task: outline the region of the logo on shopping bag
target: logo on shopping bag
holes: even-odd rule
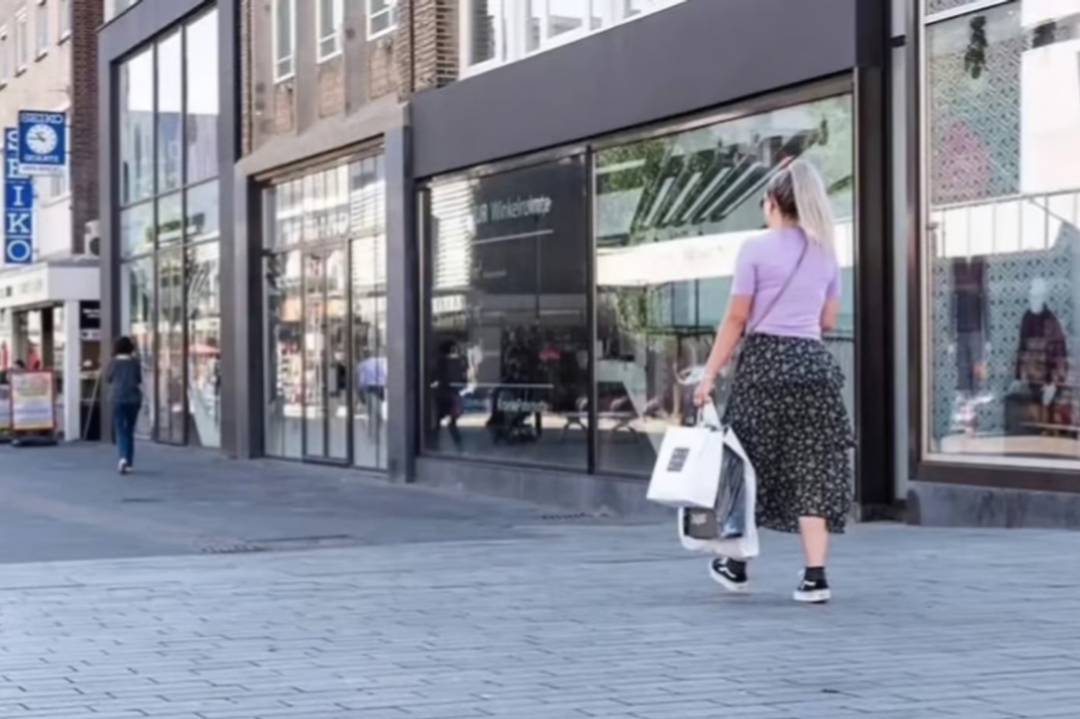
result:
[[[690,454],[690,448],[676,448],[672,452],[667,469],[668,472],[677,473],[682,472],[686,464]]]

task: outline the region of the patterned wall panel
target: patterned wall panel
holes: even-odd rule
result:
[[[1020,184],[1021,62],[1026,40],[1019,26],[1019,14],[1005,7],[931,26],[928,36],[928,68],[930,123],[930,150],[933,158],[930,181],[931,201],[935,205],[992,198],[1017,192]]]

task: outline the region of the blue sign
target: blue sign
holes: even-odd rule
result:
[[[9,264],[31,264],[33,260],[34,214],[34,190],[32,180],[21,172],[19,160],[19,131],[14,128],[6,128],[3,135],[4,185],[4,220],[3,224],[4,246],[4,263]]]
[[[43,174],[63,171],[67,161],[67,118],[64,112],[44,112],[23,110],[18,113],[18,159],[21,171],[25,174]]]

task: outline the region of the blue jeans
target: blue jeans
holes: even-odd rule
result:
[[[117,445],[119,458],[125,460],[130,467],[134,465],[134,434],[137,421],[141,408],[141,404],[129,403],[116,403],[113,408],[114,430],[115,440]]]

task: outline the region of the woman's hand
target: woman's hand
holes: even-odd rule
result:
[[[713,377],[705,376],[695,390],[693,398],[695,406],[700,408],[712,399],[713,392],[715,387],[715,381]]]

